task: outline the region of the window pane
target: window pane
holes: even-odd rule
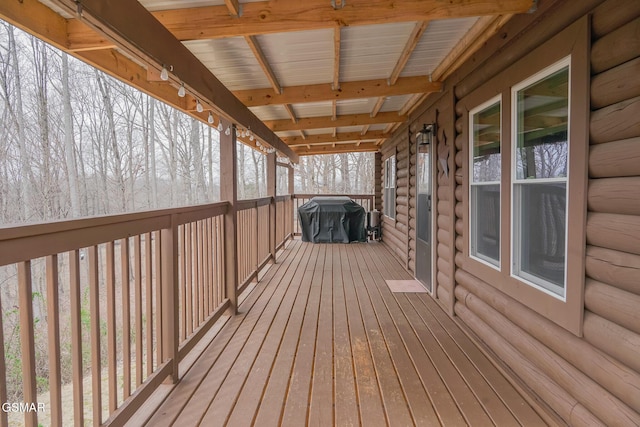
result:
[[[537,82],[517,92],[517,116],[516,175],[517,179],[531,179],[567,177],[568,136],[568,102],[569,70],[567,66]]]
[[[479,112],[474,114],[472,118],[473,146],[473,182],[484,182],[499,181],[501,168],[500,161],[500,154],[501,148],[500,143],[501,139],[500,124],[500,103],[498,102]]]
[[[514,185],[514,195],[517,201],[514,215],[516,235],[513,243],[516,247],[515,274],[542,286],[558,294],[563,296],[565,265],[566,210],[566,183],[562,183],[518,184]]]
[[[472,208],[471,215],[471,254],[497,266],[500,258],[500,184],[492,184],[490,185],[475,185],[471,187],[471,204]]]

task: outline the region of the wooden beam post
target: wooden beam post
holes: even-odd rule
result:
[[[294,169],[292,165],[289,165],[288,170],[288,193],[289,195],[293,195],[295,191],[294,178],[294,173],[295,173]]]
[[[162,316],[163,327],[162,334],[162,361],[170,360],[172,367],[170,381],[175,384],[179,379],[179,337],[178,290],[179,286],[178,267],[178,226],[176,216],[172,215],[170,228],[161,230],[160,242],[162,249],[162,280],[161,280],[163,292],[161,304],[163,313]]]
[[[378,151],[375,153],[374,166],[374,183],[375,205],[375,209],[381,212],[382,208],[382,153]]]
[[[220,134],[220,199],[229,203],[229,208],[224,217],[224,256],[226,295],[230,302],[229,311],[232,315],[237,314],[237,299],[238,277],[236,264],[237,260],[237,161],[236,134],[236,127],[223,120],[223,127],[230,130],[229,135],[226,135],[226,131]]]
[[[276,194],[277,176],[276,153],[271,153],[266,155],[267,165],[266,170],[267,196],[272,198],[269,207],[269,252],[274,264],[276,260],[276,202],[275,200]]]

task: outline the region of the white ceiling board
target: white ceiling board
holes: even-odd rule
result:
[[[240,37],[222,39],[191,41],[184,42],[185,46],[230,90],[236,90],[262,88],[271,86],[254,55],[244,39]]]
[[[297,117],[320,117],[331,116],[333,111],[332,106],[332,102],[318,102],[316,103],[296,104],[292,104],[292,107],[296,113]]]
[[[340,81],[356,81],[361,80],[384,79],[388,78],[393,70],[406,44],[415,25],[414,21],[402,23],[348,27],[343,28],[341,34],[341,50]]]
[[[138,1],[150,11],[165,10],[187,8],[205,7],[206,6],[223,5],[225,4],[224,0],[140,0]],[[245,3],[263,1],[265,0],[243,0],[239,3]]]
[[[467,32],[477,20],[477,16],[470,18],[463,18],[443,20],[438,20],[430,22],[421,39],[408,61],[401,75],[403,77],[426,75],[431,74],[449,52]]]
[[[257,36],[258,42],[266,58],[282,87],[327,83],[331,82],[333,78],[333,68],[334,54],[333,33],[332,29],[270,34]]]
[[[263,121],[276,120],[290,119],[291,118],[284,106],[280,105],[266,105],[268,106],[249,107],[250,110],[259,118]]]
[[[395,96],[387,97],[380,111],[381,112],[398,111],[404,107],[405,105],[413,95],[401,95],[399,96]]]

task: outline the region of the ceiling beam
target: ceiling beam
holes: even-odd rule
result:
[[[379,150],[379,146],[372,142],[367,142],[365,143],[335,144],[335,146],[331,145],[301,146],[294,147],[294,151],[300,156],[310,155],[329,154],[349,153],[356,152],[374,152]]]
[[[340,64],[341,30],[341,26],[336,26],[334,30],[334,58],[333,75],[333,79],[332,90],[340,90]]]
[[[395,112],[384,112],[379,114],[375,117],[371,117],[369,113],[362,114],[346,115],[338,116],[335,120],[330,116],[319,117],[299,118],[297,122],[293,123],[289,119],[279,120],[265,121],[264,124],[275,132],[297,130],[316,129],[355,126],[359,126],[369,124],[382,124],[399,122],[403,122],[407,120],[407,116],[399,115]]]
[[[248,107],[271,105],[304,103],[354,99],[375,97],[437,92],[441,90],[442,86],[441,82],[430,82],[428,76],[400,77],[395,85],[389,86],[386,79],[381,79],[364,81],[342,82],[340,90],[332,90],[332,83],[311,85],[284,87],[281,94],[274,94],[271,88],[244,90],[234,91],[234,95]]]
[[[304,139],[298,136],[288,137],[282,137],[283,142],[292,147],[300,145],[308,145],[332,143],[349,142],[368,141],[380,139],[385,139],[390,136],[382,131],[371,131],[363,135],[359,132],[344,132],[338,133],[334,136],[333,134],[325,134],[307,135]]]
[[[229,7],[225,5],[157,11],[152,14],[181,41],[218,38],[331,28],[337,26],[349,26],[422,21],[463,17],[523,13],[534,7],[535,0],[454,0],[448,1],[434,0],[349,0],[342,8],[334,9],[329,0],[280,0],[243,3],[240,17],[229,13]],[[105,39],[78,22],[69,22],[69,47],[73,49],[90,49],[108,45]]]
[[[174,68],[172,73],[173,77],[183,82],[189,92],[211,105],[227,119],[245,128],[250,128],[257,137],[296,161],[296,154],[287,146],[248,109],[178,40],[139,3],[128,0],[111,0],[107,2],[100,0],[83,0],[78,3],[74,0],[56,0],[54,1],[74,15],[80,7],[82,11],[82,19],[89,25],[113,40],[130,55],[143,63],[158,67],[164,64],[172,64]]]

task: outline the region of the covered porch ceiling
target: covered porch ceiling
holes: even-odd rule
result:
[[[536,0],[279,0],[264,1],[214,0],[109,0],[7,0],[0,3],[0,17],[75,56],[206,123],[211,112],[216,127],[221,117],[224,125],[234,123],[240,130],[249,129],[258,139],[238,136],[246,145],[267,144],[297,162],[298,155],[375,151],[429,94],[441,90],[442,82],[515,14],[530,11]],[[170,70],[168,81],[160,78],[163,66]],[[178,89],[183,83],[187,95],[179,98]],[[197,102],[204,107],[198,112]]]

